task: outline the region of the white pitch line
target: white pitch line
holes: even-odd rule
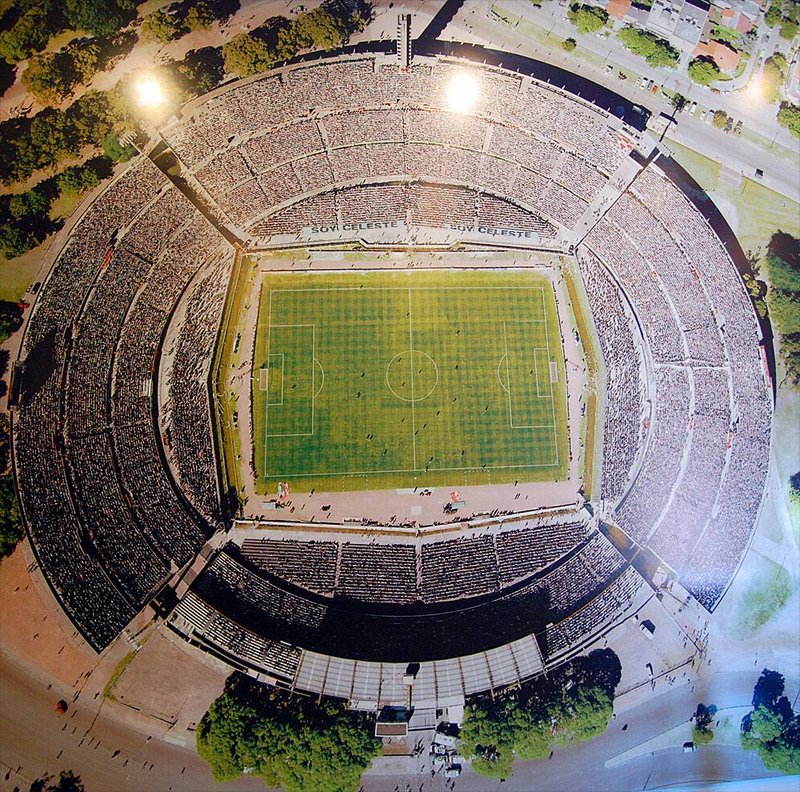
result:
[[[414,469],[417,469],[416,456],[416,440],[414,392],[414,372],[413,349],[412,326],[412,299],[411,290],[409,287],[408,292],[409,322],[409,351],[411,366],[411,399],[412,421],[412,443],[413,465]]]

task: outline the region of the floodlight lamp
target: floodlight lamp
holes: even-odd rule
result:
[[[459,72],[453,76],[449,82],[447,89],[447,101],[449,109],[455,112],[468,112],[473,108],[477,100],[478,92],[478,85],[477,81],[473,75],[463,72]]]
[[[157,106],[163,104],[166,100],[163,88],[160,82],[154,76],[147,76],[142,78],[137,82],[136,87],[139,103],[144,106]]]

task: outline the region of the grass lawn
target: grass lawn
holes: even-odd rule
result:
[[[771,237],[776,231],[781,230],[800,237],[800,205],[753,180],[744,177],[738,186],[720,181],[720,163],[670,140],[669,145],[675,154],[675,158],[711,196],[712,200],[718,195],[730,202],[736,210],[737,220],[734,230],[743,249],[763,253]]]
[[[0,253],[0,299],[17,302],[31,285],[39,272],[43,258],[48,251],[55,235],[50,235],[44,239],[42,243],[21,256],[7,261]],[[79,194],[59,196],[51,205],[49,213],[50,218],[54,220],[61,218],[65,219],[71,215],[84,196]]]
[[[253,417],[255,458],[260,490],[275,493],[278,481],[287,480],[295,490],[343,490],[456,485],[563,479],[568,466],[564,361],[552,285],[541,274],[521,272],[468,272],[342,273],[338,274],[267,274],[262,284],[253,376]]]
[[[738,637],[742,639],[753,636],[772,618],[783,608],[794,590],[796,583],[785,569],[766,557],[752,552],[751,568],[752,576],[748,586],[740,600],[734,623],[734,630]]]

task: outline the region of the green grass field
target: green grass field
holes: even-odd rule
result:
[[[252,385],[255,459],[259,491],[274,493],[278,481],[289,481],[294,491],[380,489],[564,479],[568,469],[568,436],[564,363],[553,290],[549,280],[533,272],[421,272],[396,273],[312,274],[266,274],[262,285]]]

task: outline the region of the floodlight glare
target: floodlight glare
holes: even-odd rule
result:
[[[447,89],[447,101],[450,110],[457,112],[468,112],[475,104],[477,100],[478,90],[478,85],[476,80],[472,75],[462,72],[454,75],[449,82]]]
[[[156,106],[165,103],[165,97],[163,88],[157,79],[151,76],[147,76],[139,80],[136,87],[139,103],[145,106]]]

